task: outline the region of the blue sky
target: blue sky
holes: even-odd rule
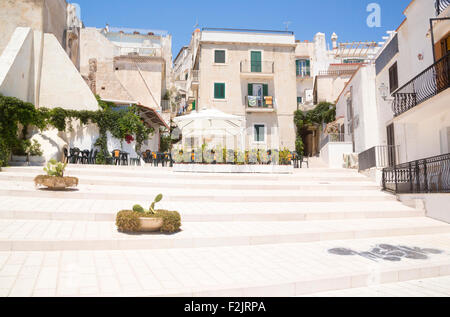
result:
[[[200,27],[218,27],[281,30],[285,29],[283,22],[290,21],[289,30],[294,31],[297,39],[302,40],[312,40],[316,32],[325,32],[328,42],[333,31],[338,34],[340,42],[357,41],[375,41],[379,42],[386,31],[396,29],[404,19],[403,12],[411,0],[256,0],[226,0],[222,1],[210,0],[177,1],[173,0],[80,0],[68,1],[72,3],[78,3],[81,8],[82,19],[86,26],[99,27],[104,27],[107,22],[111,26],[166,30],[173,36],[173,53],[175,57],[181,47],[188,44],[197,19]],[[369,28],[365,20],[370,13],[366,11],[367,5],[374,2],[381,6],[381,27]]]

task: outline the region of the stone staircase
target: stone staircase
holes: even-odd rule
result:
[[[394,196],[381,192],[377,185],[355,171],[318,168],[296,170],[293,175],[198,174],[174,173],[169,168],[82,166],[68,166],[66,175],[80,177],[80,185],[77,191],[53,192],[34,188],[33,178],[42,172],[39,167],[10,167],[0,172],[0,296],[307,296],[314,295],[339,296],[340,292],[352,294],[351,289],[378,287],[411,281],[446,278],[450,275],[450,225],[427,218],[424,212],[401,204]],[[137,203],[147,206],[159,192],[165,195],[158,208],[177,210],[182,214],[182,231],[172,235],[150,234],[124,234],[117,231],[114,223],[116,211],[130,208]],[[380,245],[384,248],[394,248],[387,260],[374,256],[373,248]]]

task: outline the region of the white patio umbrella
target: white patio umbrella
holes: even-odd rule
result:
[[[241,135],[243,119],[238,116],[227,114],[215,109],[204,109],[198,112],[194,112],[188,115],[175,118],[174,121],[182,132],[183,140],[187,137],[199,137],[197,138],[205,137],[216,138],[219,140],[227,136],[234,137]]]

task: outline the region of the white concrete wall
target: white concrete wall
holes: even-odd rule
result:
[[[15,97],[28,102],[34,102],[34,84],[35,70],[34,66],[35,58],[34,60],[33,31],[29,28],[19,27],[14,32],[8,44],[0,56],[0,94],[7,96]]]
[[[353,152],[352,143],[346,142],[338,143],[330,142],[321,149],[320,154],[321,159],[331,168],[344,168],[344,163],[343,154],[350,154]]]
[[[44,39],[44,50],[42,68],[42,74],[40,88],[39,106],[50,108],[61,107],[66,109],[87,110],[98,110],[98,103],[95,97],[82,77],[53,34],[45,34]]]
[[[348,130],[348,125],[352,119],[347,112],[347,100],[350,95],[350,91],[352,91],[352,101],[354,116],[354,120],[359,120],[359,124],[354,128],[355,144],[355,152],[360,153],[368,149],[382,144],[380,133],[380,126],[385,129],[385,122],[381,122],[377,120],[378,116],[378,109],[376,101],[376,90],[375,69],[374,65],[370,64],[360,68],[355,74],[342,92],[336,104],[336,116],[339,117],[343,116],[345,124],[345,141],[352,141],[351,133]]]

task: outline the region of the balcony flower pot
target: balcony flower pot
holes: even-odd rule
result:
[[[69,188],[77,187],[78,183],[78,178],[74,177],[60,177],[43,175],[39,175],[34,179],[35,185],[36,186],[42,186],[52,190],[63,190]]]
[[[45,164],[46,160],[45,161],[45,157],[39,156],[30,156],[29,158],[29,162],[34,165],[40,165]]]

